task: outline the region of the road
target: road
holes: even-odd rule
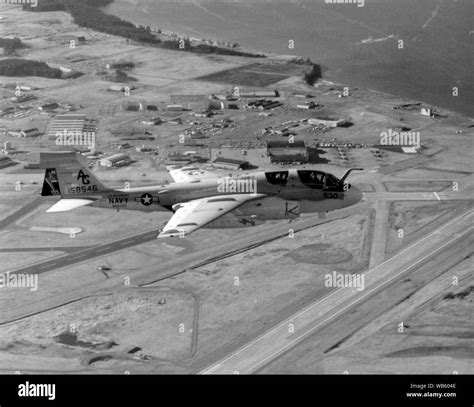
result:
[[[470,201],[473,199],[472,196],[465,194],[458,194],[442,192],[366,192],[363,197],[369,200],[380,201],[400,201],[425,200],[429,201],[444,200],[461,200]]]
[[[471,209],[441,226],[434,231],[403,250],[388,260],[369,270],[365,275],[365,289],[361,291],[349,288],[338,288],[322,299],[317,300],[283,321],[268,331],[247,343],[247,344],[231,353],[226,357],[204,369],[199,373],[206,374],[248,374],[254,372],[293,347],[318,329],[344,313],[360,302],[376,293],[414,268],[419,267],[432,257],[459,241],[472,237],[474,211]]]
[[[2,220],[0,222],[0,229],[2,229],[15,222],[30,212],[37,208],[40,204],[44,202],[42,198],[38,197],[29,203],[25,205],[18,210],[13,213]]]
[[[82,250],[89,249],[91,246],[83,246],[79,247],[77,246],[73,247],[69,246],[51,246],[49,247],[33,247],[11,248],[0,248],[0,253],[10,253],[33,252],[39,252],[43,251],[56,252],[56,251],[63,252],[75,253]]]
[[[377,200],[375,203],[375,209],[376,209],[372,235],[372,245],[370,253],[369,268],[374,267],[379,264],[384,260],[386,253],[387,230],[389,210],[389,202],[382,200]]]
[[[72,253],[61,257],[57,257],[47,261],[41,262],[15,270],[11,271],[11,273],[16,274],[28,273],[29,274],[39,274],[87,260],[113,252],[135,246],[150,241],[155,240],[158,232],[156,230],[152,230],[139,234],[97,246],[80,250],[76,250]],[[29,248],[27,249],[21,249],[21,251],[29,251],[34,249]],[[36,250],[42,250],[42,248],[37,248]],[[8,249],[7,251],[12,251],[12,249]],[[75,248],[69,248],[70,250]]]

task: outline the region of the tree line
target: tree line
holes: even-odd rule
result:
[[[206,44],[191,45],[190,41],[181,39],[162,40],[152,33],[149,27],[137,26],[130,22],[109,14],[104,13],[100,8],[105,6],[113,2],[113,0],[50,0],[44,3],[39,2],[38,6],[34,8],[27,5],[23,6],[26,10],[37,11],[43,11],[64,10],[70,13],[73,18],[75,23],[79,26],[92,29],[96,31],[119,36],[142,43],[163,48],[191,52],[210,54],[221,54],[237,56],[254,57],[264,57],[264,55],[250,53],[229,48]]]
[[[4,48],[4,53],[6,56],[15,54],[15,51],[18,49],[24,48],[25,46],[22,42],[20,38],[16,37],[12,39],[6,38],[0,38],[0,47]]]
[[[24,59],[10,58],[12,59],[4,59],[0,60],[0,75],[7,76],[34,76],[60,79],[62,76],[62,71],[58,69],[49,67],[46,63],[42,62]]]
[[[312,69],[310,72],[306,72],[304,75],[304,79],[307,84],[311,86],[313,86],[316,81],[322,77],[321,69],[320,65],[313,63],[312,65]]]

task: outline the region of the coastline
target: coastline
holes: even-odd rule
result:
[[[303,52],[300,46],[295,52],[299,56],[312,59],[317,65],[329,67],[323,76],[336,83],[345,84],[346,86],[370,89],[408,100],[415,100],[434,107],[459,114],[465,117],[474,118],[470,104],[466,102],[468,95],[461,94],[462,99],[450,100],[435,93],[427,78],[426,87],[413,87],[403,79],[410,73],[406,71],[395,82],[389,77],[397,71],[387,72],[387,78],[383,78],[384,72],[379,66],[372,72],[370,66],[360,65],[363,61],[355,61],[350,59],[330,58],[331,63],[314,53]],[[131,10],[128,2],[114,0],[112,4],[102,9],[105,13],[114,15],[137,24],[146,25],[150,20],[149,15],[153,15],[154,6],[143,3],[149,13],[145,15],[140,9],[141,1],[135,1],[135,10]],[[172,32],[181,37],[192,37],[207,38],[211,36],[203,31],[206,29],[196,29],[190,24],[188,31],[180,31],[179,27],[185,30],[184,24],[189,23],[190,16],[179,16],[184,19],[181,24],[172,20],[168,25],[166,31]],[[259,46],[249,47],[244,42],[240,40],[241,49],[245,51],[256,52],[271,58],[291,58],[284,53],[271,50],[271,42],[266,41],[269,46]],[[213,35],[213,40],[218,41],[219,39],[240,41],[238,37],[234,39],[232,29],[221,37]],[[216,31],[216,26],[211,29],[204,25],[209,31]],[[171,12],[167,8],[165,16]]]
[[[202,44],[203,45],[209,45],[217,47],[221,49],[232,49],[232,47],[225,45],[231,43],[231,41],[221,41],[216,38],[205,38],[204,34],[201,38],[192,36],[191,34],[164,29],[161,27],[156,27],[146,24],[142,24],[134,20],[130,20],[123,16],[111,13],[109,9],[110,5],[98,8],[106,14],[113,15],[129,22],[133,23],[136,27],[149,28],[151,32],[160,37],[165,37],[169,40],[190,40],[191,44],[196,45]],[[233,44],[238,44],[233,49],[244,53],[253,54],[257,58],[260,56],[264,58],[281,59],[285,60],[290,59],[298,58],[298,56],[281,54],[245,46],[235,43]]]
[[[159,27],[152,27],[144,25],[136,24],[131,20],[126,20],[121,16],[109,12],[110,5],[98,8],[104,13],[116,17],[118,17],[142,30],[148,30],[156,36],[157,40],[175,42],[183,40],[190,40],[193,46],[200,45],[207,45],[215,48],[219,50],[232,50],[253,55],[235,55],[237,56],[257,58],[261,57],[275,60],[288,61],[294,59],[300,59],[312,61],[307,57],[300,55],[283,54],[267,51],[263,51],[260,49],[245,47],[240,44],[233,44],[227,41],[223,41],[219,38],[207,39],[203,37],[190,37],[186,34],[169,30],[165,30]],[[403,99],[407,101],[416,101],[443,111],[454,113],[470,119],[474,119],[474,116],[440,105],[428,102],[426,99],[409,95],[397,94],[390,91],[373,88],[348,81],[344,81],[337,78],[334,78],[331,73],[323,78],[331,81],[336,86],[347,86],[353,89],[358,88],[364,89],[373,92],[378,92],[396,98]],[[221,55],[221,52],[202,52],[198,50],[192,50],[193,53],[204,55]],[[312,62],[317,64],[321,67],[323,66],[317,62]],[[326,72],[331,69],[327,68]],[[155,46],[151,44],[147,46]],[[235,45],[235,49],[231,47]]]

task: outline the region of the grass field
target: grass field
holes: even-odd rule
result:
[[[213,82],[225,83],[256,87],[265,87],[288,78],[291,75],[277,68],[278,66],[259,64],[251,64],[244,66],[230,69],[199,77],[198,80]]]

